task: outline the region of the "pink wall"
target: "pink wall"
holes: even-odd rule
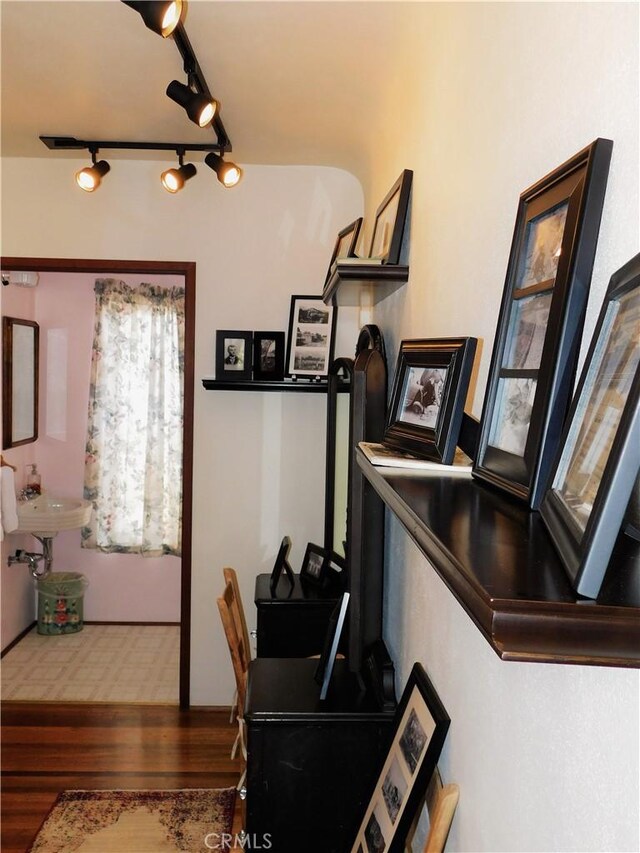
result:
[[[42,273],[37,289],[30,291],[34,298],[33,317],[40,325],[40,392],[39,437],[38,442],[9,453],[20,456],[21,472],[25,463],[36,462],[42,477],[43,490],[65,497],[82,496],[83,489],[88,400],[94,313],[94,275],[78,273]],[[54,571],[80,571],[87,577],[89,584],[85,597],[85,619],[96,621],[180,621],[180,559],[175,557],[144,558],[134,555],[106,554],[80,548],[80,530],[62,531],[54,539]],[[182,276],[144,276],[144,281],[168,286],[183,285]],[[133,286],[143,280],[139,276],[117,276]],[[31,538],[30,549],[35,550],[36,540]],[[3,303],[3,313],[8,313],[7,303]],[[11,285],[5,290],[20,291]]]

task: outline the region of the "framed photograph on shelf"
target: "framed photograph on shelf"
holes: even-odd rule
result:
[[[425,796],[430,781],[435,771],[450,723],[450,719],[422,666],[415,662],[396,713],[395,730],[389,750],[352,848],[351,853],[378,851],[386,853],[403,853],[408,833]]]
[[[216,335],[216,379],[247,380],[251,379],[252,367],[252,347],[253,333],[249,331],[225,330],[217,330]]]
[[[286,361],[286,375],[290,377],[303,378],[327,377],[333,355],[337,309],[324,303],[321,296],[293,295],[291,299]]]
[[[453,461],[477,344],[477,338],[455,338],[407,340],[401,342],[383,442],[386,446],[447,464]]]
[[[280,331],[261,331],[253,333],[253,378],[259,380],[280,380],[284,379],[285,339],[285,333]]]
[[[397,265],[400,261],[401,250],[409,206],[413,173],[411,170],[404,170],[378,208],[376,213],[369,254],[371,259],[381,259],[383,263]]]
[[[308,543],[300,572],[300,577],[306,581],[316,585],[322,585],[325,581],[329,565],[329,557],[326,551],[319,546],[312,543]]]
[[[597,597],[640,470],[640,254],[636,256],[612,276],[574,399],[549,488],[541,505],[541,515],[577,592],[592,599]]]
[[[363,219],[359,217],[339,232],[332,254],[325,281],[325,287],[331,275],[335,262],[340,259],[347,258],[355,256],[355,250],[358,240]]]
[[[350,596],[350,592],[344,592],[329,619],[329,624],[323,649],[314,676],[315,681],[321,686],[319,698],[321,702],[326,699],[337,655],[340,639],[346,618],[346,614]]]
[[[288,557],[291,547],[291,537],[285,536],[282,540],[270,578],[270,590],[272,597],[276,596],[278,584],[283,571],[284,571],[290,586],[289,592],[293,591],[294,583],[294,574],[288,561]]]
[[[478,448],[473,474],[526,501],[532,509],[539,507],[570,402],[611,156],[612,141],[599,139],[521,194],[517,214],[481,421]]]

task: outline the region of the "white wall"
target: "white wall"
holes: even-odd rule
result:
[[[468,408],[480,414],[519,193],[600,135],[615,141],[584,341],[589,338],[610,274],[638,251],[638,7],[634,4],[532,3],[448,4],[406,6],[391,36],[400,47],[397,65],[388,71],[389,88],[381,93],[379,123],[371,116],[370,176],[365,185],[366,209],[370,215],[403,168],[414,168],[409,285],[379,304],[373,314],[393,354],[402,338],[474,334],[483,341],[479,378]],[[461,785],[461,798],[447,849],[465,851],[639,850],[639,672],[605,668],[508,663],[500,661],[395,520],[388,521],[385,634],[402,686],[415,659],[423,662],[453,720],[441,763],[444,778]]]
[[[320,395],[284,395],[204,391],[200,379],[214,374],[215,329],[287,329],[291,294],[320,294],[337,232],[362,212],[362,190],[355,179],[339,169],[247,166],[242,184],[227,192],[205,171],[174,197],[160,188],[160,162],[115,160],[99,191],[92,195],[78,191],[72,179],[79,162],[52,156],[40,159],[7,159],[3,161],[2,212],[2,251],[4,255],[38,257],[188,260],[197,263],[193,554],[192,697],[193,704],[229,704],[233,693],[231,667],[214,599],[222,590],[222,566],[233,565],[238,570],[249,621],[255,624],[253,590],[256,573],[270,570],[283,534],[293,537],[292,565],[299,567],[307,541],[321,541],[324,509],[324,448],[326,400]],[[352,355],[357,335],[355,311],[344,310],[340,315],[336,354]]]

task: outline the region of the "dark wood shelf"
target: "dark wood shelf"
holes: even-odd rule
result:
[[[504,660],[631,667],[640,668],[640,543],[621,533],[618,539],[597,601],[581,599],[573,591],[540,516],[473,478],[459,475],[422,474],[372,466],[358,448],[357,461],[368,481],[399,520],[496,652]]]
[[[315,382],[304,380],[295,381],[291,380],[221,380],[204,378],[201,382],[206,390],[217,390],[263,392],[321,393],[326,395],[328,388],[328,384],[326,380]],[[343,383],[338,388],[338,392],[346,392],[349,388],[348,383]]]
[[[360,296],[363,288],[370,288],[374,304],[385,298],[399,288],[406,284],[409,274],[409,267],[404,265],[378,264],[361,264],[355,265],[343,264],[338,261],[332,273],[323,290],[323,300],[327,305],[342,306],[360,306]]]

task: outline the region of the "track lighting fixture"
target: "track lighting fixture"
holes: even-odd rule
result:
[[[183,155],[178,151],[179,163],[179,169],[171,168],[162,173],[161,180],[163,186],[169,193],[178,193],[183,187],[185,182],[197,174],[197,169],[193,163],[183,164]]]
[[[110,166],[108,162],[104,160],[96,162],[97,148],[90,148],[92,160],[92,166],[83,168],[76,173],[75,178],[77,183],[80,188],[87,192],[92,192],[100,186],[102,178],[110,171]]]
[[[202,128],[211,123],[218,109],[218,103],[215,99],[193,90],[190,85],[186,85],[174,79],[168,86],[166,90],[166,95],[184,108],[190,120]]]
[[[213,151],[205,156],[205,162],[216,174],[218,179],[225,187],[230,188],[236,186],[242,178],[242,169],[233,162],[224,161],[222,157]]]
[[[182,0],[138,0],[122,0],[126,5],[132,8],[140,14],[146,26],[153,31],[165,38],[171,35],[180,22],[182,11]]]

